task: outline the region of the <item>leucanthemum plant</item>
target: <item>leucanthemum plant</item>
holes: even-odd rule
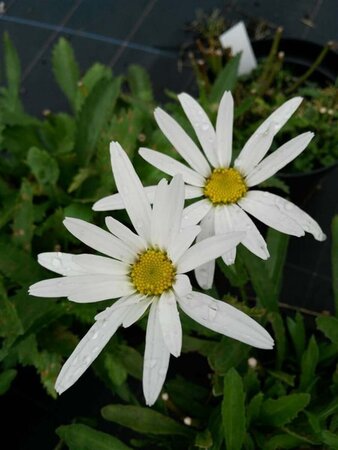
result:
[[[106,256],[85,254],[77,255],[57,252],[39,254],[39,264],[63,276],[38,282],[30,287],[29,293],[34,296],[49,297],[66,297],[71,301],[83,303],[119,298],[115,303],[96,315],[94,324],[78,345],[63,367],[57,379],[55,387],[60,394],[72,386],[96,358],[120,325],[128,327],[138,320],[150,308],[147,327],[143,371],[143,389],[146,402],[150,406],[156,401],[165,380],[171,354],[177,357],[181,354],[182,330],[177,306],[197,322],[210,329],[258,348],[269,349],[273,348],[273,340],[264,328],[244,313],[225,303],[193,290],[186,273],[234,249],[245,236],[243,232],[235,231],[207,238],[191,246],[201,228],[195,225],[183,226],[184,186],[181,175],[175,176],[169,186],[166,180],[162,180],[155,189],[152,208],[144,189],[126,154],[118,144],[113,142],[111,146],[111,159],[116,185],[136,233],[110,216],[106,218],[107,232],[80,219],[66,218],[64,224],[71,233],[85,244]]]
[[[236,230],[244,230],[246,234],[241,243],[260,258],[267,259],[269,254],[265,240],[250,217],[250,215],[280,232],[295,236],[302,236],[307,232],[312,234],[319,241],[325,240],[325,236],[318,224],[306,213],[289,201],[275,194],[253,188],[269,178],[303,152],[314,136],[313,132],[306,132],[290,140],[265,158],[274,137],[300,105],[302,98],[297,96],[286,102],[270,115],[258,128],[245,145],[231,167],[234,105],[232,94],[226,91],[220,101],[215,130],[207,115],[198,102],[186,93],[177,95],[182,107],[194,130],[203,150],[203,153],[176,121],[160,108],[155,109],[155,118],[161,130],[177,151],[190,167],[168,156],[147,148],[141,148],[139,153],[146,161],[169,175],[181,174],[186,185],[185,192],[185,199],[202,198],[184,209],[184,224],[189,225],[200,223],[201,231],[197,237],[197,242],[210,236]],[[195,269],[195,275],[200,286],[205,289],[209,289],[213,283],[215,264],[213,260]],[[124,206],[118,193],[101,199],[93,206],[96,211],[114,210]],[[234,264],[236,256],[236,246],[221,255],[227,265]],[[147,187],[148,198],[152,201],[155,191],[154,187]]]

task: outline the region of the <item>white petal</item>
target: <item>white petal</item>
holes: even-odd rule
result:
[[[122,198],[121,194],[118,193],[105,197],[99,200],[93,205],[92,209],[96,211],[101,211],[116,210],[125,209],[125,205]],[[143,188],[146,195],[150,204],[152,202],[155,194],[156,186],[149,186]]]
[[[120,261],[114,260],[113,259],[101,256],[88,254],[81,254],[79,255],[73,255],[73,260],[77,265],[83,269],[83,273],[92,274],[103,274],[124,275],[128,274],[130,269],[129,265]]]
[[[247,233],[241,243],[257,256],[265,260],[270,257],[267,247],[266,243],[264,239],[257,228],[254,223],[248,215],[236,204],[232,204],[227,206],[231,216],[231,220],[233,225],[233,229],[239,231],[244,231]]]
[[[152,297],[148,297],[139,301],[135,304],[129,308],[128,312],[123,321],[122,325],[126,328],[130,326],[140,319],[146,311],[150,305],[152,303],[153,299]]]
[[[168,197],[168,189],[167,180],[163,179],[159,183],[156,190],[153,205],[152,211],[151,226],[151,243],[153,246],[157,246],[162,249],[166,248],[168,238],[167,233],[168,229],[166,227],[162,228],[162,219],[166,214],[167,203]]]
[[[92,209],[96,211],[102,211],[117,210],[126,209],[122,199],[121,195],[118,193],[112,195],[105,197],[101,199],[94,204]],[[185,199],[191,199],[199,197],[203,195],[203,191],[200,187],[185,185]],[[144,188],[144,190],[148,199],[149,203],[153,203],[155,193],[157,186],[149,186]]]
[[[235,229],[230,212],[227,206],[217,206],[215,209],[215,234],[222,234],[233,231],[243,231],[243,229]],[[236,246],[229,251],[223,254],[222,258],[226,265],[230,265],[234,264],[236,256]]]
[[[197,243],[188,249],[185,254],[181,257],[177,263],[177,269],[178,273],[184,273],[194,269],[199,266],[220,256],[234,247],[239,244],[245,235],[243,232],[232,232],[229,233],[211,237]]]
[[[264,328],[247,315],[228,304],[214,299],[204,294],[194,292],[183,298],[178,298],[179,304],[183,311],[193,319],[204,326],[214,331],[248,344],[258,348],[269,349],[273,348],[273,340]]]
[[[209,164],[199,149],[189,136],[177,122],[173,118],[160,108],[156,108],[154,114],[157,123],[164,134],[184,160],[188,163],[191,168],[205,177],[209,176],[211,172]]]
[[[173,284],[173,289],[176,295],[180,296],[184,296],[188,294],[192,291],[192,288],[189,277],[186,275],[177,275],[176,278],[174,286]]]
[[[210,289],[212,286],[214,276],[215,268],[215,260],[212,260],[196,268],[194,272],[197,281],[199,285],[202,289]],[[214,208],[212,208],[205,217],[201,220],[201,231],[197,238],[197,242],[199,242],[214,235]]]
[[[315,134],[310,132],[306,132],[290,140],[268,156],[247,175],[246,180],[246,184],[250,187],[254,186],[264,181],[269,178],[303,152]]]
[[[82,339],[64,365],[56,380],[55,389],[60,394],[62,393],[75,383],[96,358],[105,346],[120,325],[128,309],[126,308],[115,309],[113,304],[106,313],[105,317],[98,320],[96,322]]]
[[[29,289],[30,295],[42,297],[68,297],[68,299],[75,302],[84,303],[100,301],[119,297],[132,294],[135,290],[130,282],[128,277],[124,275],[116,275],[86,274],[77,276],[61,277],[44,280],[33,284]]]
[[[66,218],[63,222],[66,228],[76,237],[84,243],[94,249],[102,253],[127,263],[133,262],[135,255],[128,246],[127,246],[120,240],[109,233],[94,225],[86,222],[80,219],[72,218]]]
[[[162,388],[167,372],[169,364],[170,353],[165,344],[162,333],[159,321],[158,302],[154,301],[151,306],[147,325],[143,372],[143,390],[147,406],[150,406],[154,404]]]
[[[181,324],[177,307],[175,295],[172,291],[165,291],[161,296],[158,305],[159,316],[159,320],[161,327],[163,337],[166,345],[171,354],[173,354],[176,358],[180,355],[182,344],[182,331]]]
[[[200,187],[204,186],[205,180],[203,176],[188,167],[171,157],[165,154],[143,147],[139,149],[139,154],[149,163],[165,173],[173,176],[178,174],[182,175],[184,182],[190,184],[194,186]]]
[[[303,236],[304,234],[303,228],[292,218],[286,214],[282,197],[272,195],[269,192],[265,192],[252,190],[247,193],[245,197],[238,201],[238,204],[248,213],[252,215],[265,224],[283,233],[296,236]]]
[[[178,261],[178,260],[185,252],[191,245],[200,231],[201,229],[200,227],[195,225],[196,226],[191,226],[183,228],[177,235],[175,240],[171,242],[170,246],[168,248],[168,255],[174,264]]]
[[[254,196],[257,201],[261,201],[267,204],[277,205],[277,206],[282,212],[286,216],[291,220],[297,223],[304,231],[312,234],[316,240],[320,241],[324,241],[326,238],[326,236],[321,229],[318,223],[310,216],[304,211],[300,208],[291,202],[277,195],[268,192],[254,191],[251,192],[255,192]]]
[[[230,91],[225,91],[221,100],[219,107],[217,116],[216,129],[217,144],[216,149],[217,149],[218,167],[228,167],[230,164],[232,156],[232,146],[233,124],[234,107],[234,103],[232,95]]]
[[[88,272],[85,269],[74,262],[74,255],[68,253],[54,252],[46,252],[38,255],[38,263],[47,269],[52,271],[61,275],[80,275]]]
[[[146,241],[141,237],[133,232],[127,227],[112,217],[106,217],[105,220],[106,225],[109,231],[118,238],[126,245],[131,248],[132,252],[136,254],[146,249],[147,245]]]
[[[184,201],[184,184],[181,176],[176,175],[168,187],[164,181],[164,183],[160,182],[155,198],[154,202],[151,229],[151,240],[152,244],[166,250],[174,239],[175,240],[181,226]]]
[[[216,136],[214,128],[211,123],[209,118],[206,113],[196,100],[186,93],[183,93],[177,96],[184,110],[184,111],[194,129],[196,134],[203,149],[208,159],[212,166],[217,167],[218,162],[217,157],[215,150],[216,146]]]
[[[212,205],[210,201],[206,199],[201,200],[196,202],[190,205],[184,209],[183,214],[182,224],[182,228],[189,226],[194,225],[200,222],[212,208]]]
[[[143,294],[134,293],[128,296],[125,296],[114,302],[114,309],[121,308],[125,308],[125,307],[137,304],[142,301],[145,297]],[[95,320],[103,319],[110,316],[111,310],[112,306],[108,306],[104,310],[95,315]]]
[[[151,209],[150,204],[144,190],[143,186],[134,169],[128,157],[119,144],[112,141],[110,145],[111,160],[112,168],[116,185],[121,196],[126,209],[135,229],[139,235],[149,242],[150,232],[150,225]]]
[[[285,103],[276,110],[263,122],[249,139],[243,148],[239,156],[235,162],[235,167],[242,171],[243,175],[249,173],[263,158],[269,149],[274,137],[283,126],[289,119],[299,106],[302,101],[302,97],[295,97]]]

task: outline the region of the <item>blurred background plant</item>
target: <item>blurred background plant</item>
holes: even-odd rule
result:
[[[154,408],[145,408],[141,392],[142,358],[144,343],[145,317],[131,330],[119,331],[92,367],[107,398],[104,408],[96,407],[96,415],[85,417],[80,412],[71,423],[57,423],[58,449],[85,450],[143,448],[150,449],[221,449],[338,448],[338,374],[337,370],[338,318],[328,312],[306,310],[283,302],[280,294],[288,240],[284,235],[269,229],[267,239],[271,259],[262,262],[241,247],[236,264],[230,268],[219,262],[215,286],[210,293],[245,311],[268,328],[277,340],[274,352],[259,351],[206,330],[183,316],[184,337],[182,357],[172,362],[170,373],[161,397]],[[19,94],[20,61],[9,37],[4,35],[6,85],[1,88],[0,107],[0,207],[0,323],[1,349],[0,395],[8,393],[16,376],[27,366],[34,367],[47,393],[56,399],[53,384],[62,365],[91,324],[95,314],[110,302],[79,305],[68,301],[28,297],[28,285],[51,275],[36,263],[37,254],[44,251],[64,251],[78,253],[86,250],[62,226],[64,216],[78,217],[102,225],[104,216],[92,213],[91,206],[96,200],[115,191],[110,165],[108,147],[111,140],[118,140],[132,159],[145,185],[155,183],[162,175],[141,161],[136,152],[140,144],[176,155],[156,126],[152,115],[155,105],[150,78],[140,66],[130,66],[125,76],[115,76],[107,66],[95,63],[82,75],[69,43],[61,38],[53,49],[53,72],[57,83],[69,102],[68,113],[53,113],[46,110],[41,120],[25,113]],[[263,62],[252,76],[238,80],[237,73],[239,58],[229,53],[218,55],[219,48],[208,27],[199,29],[205,37],[198,46],[199,52],[212,42],[214,54],[195,70],[198,82],[200,100],[213,118],[224,89],[233,90],[236,100],[235,146],[237,150],[260,121],[285,100],[284,87],[296,82],[287,70],[275,69],[278,53],[274,53],[273,61]],[[337,113],[333,98],[337,92],[333,86],[322,89],[311,82],[305,82],[292,94],[306,94],[309,100],[281,134],[282,141],[312,126],[315,119],[321,145],[327,149],[319,158],[324,164],[337,142],[336,131],[328,123]],[[336,313],[338,309],[338,216],[332,224],[333,239],[332,264]],[[167,110],[192,134],[173,92],[168,92]],[[286,184],[276,179],[271,185],[287,191]],[[122,211],[113,215],[123,221],[128,220]],[[269,67],[275,71],[272,79],[268,73]],[[79,390],[79,396],[90,394]]]
[[[188,44],[182,48],[182,62],[191,64],[197,80],[199,100],[210,113],[216,113],[220,90],[225,85],[233,91],[237,108],[235,119],[234,136],[235,152],[239,153],[245,142],[265,117],[292,96],[301,96],[306,99],[294,116],[292,121],[283,128],[275,140],[273,150],[289,139],[291,135],[316,127],[316,136],[311,146],[290,164],[288,171],[292,173],[303,173],[335,165],[338,160],[338,133],[336,125],[338,116],[338,94],[336,73],[324,76],[319,68],[335,44],[328,42],[317,54],[313,53],[312,60],[307,67],[301,59],[305,44],[299,51],[296,44],[292,49],[292,42],[288,47],[288,54],[281,49],[283,29],[279,27],[269,32],[272,37],[269,50],[264,40],[264,47],[254,43],[254,48],[259,49],[258,67],[248,75],[239,79],[232,77],[230,72],[236,70],[236,60],[233,56],[230,48],[222,48],[219,37],[229,23],[219,10],[215,10],[210,14],[199,11],[190,26],[192,37]],[[255,35],[262,25],[260,21],[251,25],[251,34]],[[318,46],[314,45],[312,51],[318,52]],[[337,56],[334,61],[337,65]]]

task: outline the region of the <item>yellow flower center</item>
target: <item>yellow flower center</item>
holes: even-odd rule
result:
[[[132,266],[130,273],[130,277],[137,291],[142,294],[149,295],[159,295],[171,288],[174,282],[176,273],[175,268],[173,264],[165,252],[155,249],[148,249],[141,254],[136,262]]]
[[[236,202],[245,195],[247,191],[247,187],[243,177],[240,172],[233,168],[216,168],[206,182],[204,188],[204,195],[214,204],[228,204]]]

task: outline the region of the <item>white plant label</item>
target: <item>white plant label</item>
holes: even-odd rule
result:
[[[244,22],[241,21],[225,32],[219,37],[221,44],[223,48],[231,48],[234,55],[242,51],[239,67],[239,75],[244,75],[249,73],[257,67],[257,62]]]

